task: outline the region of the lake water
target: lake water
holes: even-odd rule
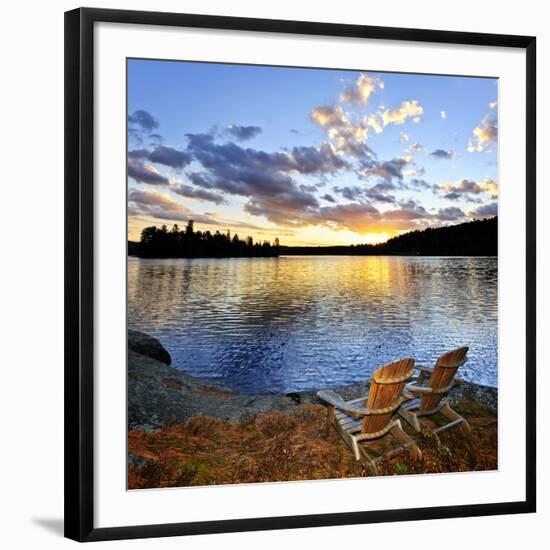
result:
[[[443,352],[465,345],[470,346],[469,361],[460,371],[466,380],[497,386],[497,258],[427,257],[408,257],[293,256],[276,258],[230,259],[128,259],[128,327],[146,332],[160,339],[172,356],[174,366],[194,376],[215,379],[241,393],[284,393],[316,388],[328,388],[364,380],[379,366],[401,357],[414,357],[418,363],[430,365]]]

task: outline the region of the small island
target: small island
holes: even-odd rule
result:
[[[196,258],[200,257],[217,258],[240,257],[273,257],[279,255],[279,242],[277,238],[272,245],[269,241],[255,242],[251,236],[242,241],[237,234],[231,236],[230,232],[222,233],[218,230],[213,233],[209,231],[195,231],[194,223],[191,219],[183,231],[176,223],[170,230],[165,224],[159,228],[152,226],[144,228],[141,233],[141,238],[139,242],[128,241],[128,254],[142,257],[157,258]]]

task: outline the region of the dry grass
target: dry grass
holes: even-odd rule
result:
[[[235,423],[204,416],[193,417],[184,424],[173,424],[153,433],[129,431],[129,453],[147,459],[143,465],[130,465],[128,471],[129,489],[263,482],[362,477],[369,475],[333,430],[327,435],[325,425],[325,407],[318,405],[301,405],[290,415],[276,411],[247,418]],[[423,455],[422,460],[414,460],[406,453],[380,463],[379,475],[490,470],[497,468],[497,423],[492,411],[477,403],[465,402],[456,407],[471,423],[473,430],[472,438],[465,438],[458,429],[441,435],[441,445],[427,430],[418,438]],[[373,455],[382,452],[385,445],[391,444],[391,435],[382,442],[372,446]]]

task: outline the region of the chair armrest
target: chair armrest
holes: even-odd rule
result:
[[[351,404],[347,402],[337,393],[331,390],[324,390],[317,392],[317,396],[322,400],[338,409],[355,416],[366,416],[370,414],[369,409],[361,407]]]
[[[413,384],[411,384],[405,386],[405,390],[406,390],[414,394],[428,394],[433,392],[431,391],[433,391],[431,387],[421,386],[417,386]]]
[[[347,401],[348,404],[352,404],[355,405],[358,403],[362,402],[366,402],[368,399],[368,395],[366,396],[362,396],[362,397]]]

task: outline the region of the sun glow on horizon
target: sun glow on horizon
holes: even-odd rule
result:
[[[367,244],[380,244],[407,231],[397,230],[389,230],[386,226],[378,232],[359,233],[343,229],[333,229],[328,227],[314,226],[309,226],[297,228],[277,227],[263,227],[259,225],[250,228],[244,227],[238,222],[232,222],[228,220],[217,225],[211,225],[194,222],[195,229],[204,232],[209,231],[213,233],[217,231],[224,234],[228,231],[233,235],[237,234],[241,238],[251,236],[256,243],[266,240],[273,242],[277,237],[283,246],[345,246]],[[169,229],[176,224],[181,229],[186,226],[187,221],[169,220],[161,221],[151,217],[141,217],[137,218],[129,218],[128,229],[128,241],[139,241],[143,228],[151,226],[160,227],[165,224]]]

